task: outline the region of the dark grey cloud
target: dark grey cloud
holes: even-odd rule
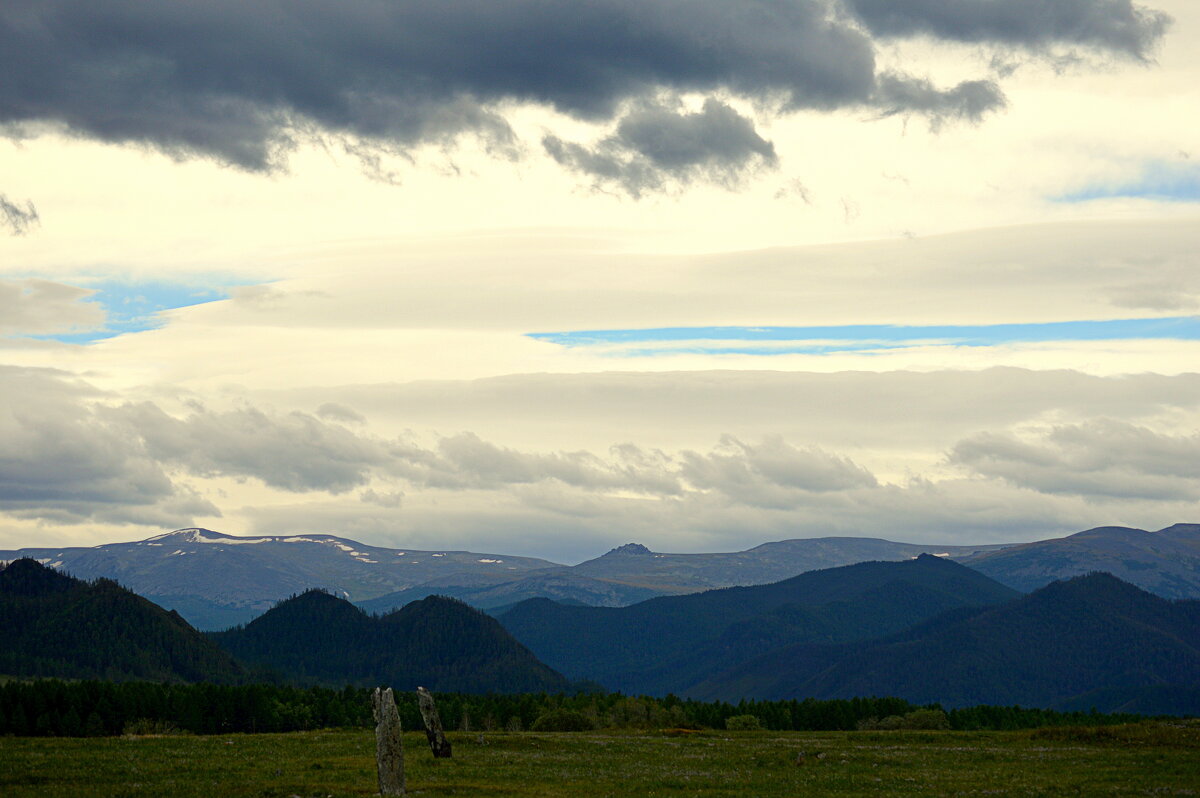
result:
[[[1185,435],[1162,434],[1143,426],[1109,419],[1098,419],[1082,423],[1057,426],[1032,440],[1007,433],[978,434],[960,442],[950,451],[949,460],[985,477],[1002,479],[1012,484],[1051,494],[1065,494],[1102,499],[1193,500],[1200,498],[1200,433]]]
[[[778,161],[773,144],[759,136],[751,121],[723,102],[708,98],[700,111],[694,112],[652,104],[631,111],[621,119],[614,134],[590,147],[564,141],[549,134],[542,140],[546,151],[559,163],[593,178],[597,185],[614,184],[635,197],[644,193],[664,190],[669,181],[682,185],[699,180],[735,187],[746,173],[758,168],[773,168]]]
[[[587,3],[539,0],[257,0],[180,0],[166,4],[149,0],[7,0],[0,8],[0,120],[11,134],[35,135],[45,123],[94,140],[146,145],[180,158],[207,157],[253,171],[279,168],[297,143],[313,136],[334,137],[380,176],[389,177],[376,156],[381,152],[405,154],[420,144],[449,144],[463,134],[475,135],[491,152],[510,157],[520,148],[502,110],[511,103],[543,105],[584,120],[621,123],[612,140],[597,151],[549,139],[552,153],[575,169],[622,184],[653,185],[647,170],[664,170],[669,177],[728,179],[751,159],[773,160],[773,152],[745,121],[717,102],[698,117],[640,107],[658,97],[692,93],[742,96],[783,112],[866,107],[972,119],[1000,103],[993,85],[967,82],[943,92],[922,84],[879,79],[870,31],[880,35],[922,34],[1012,45],[1064,42],[1140,54],[1161,36],[1166,19],[1123,0],[991,0],[953,3],[879,0],[596,0]]]
[[[1003,108],[1007,104],[1003,93],[993,81],[965,81],[948,90],[939,90],[928,79],[920,79],[894,73],[885,73],[879,76],[876,100],[885,116],[903,113],[919,113],[929,118],[932,127],[937,128],[949,121],[964,121],[978,123],[986,113]]]
[[[844,0],[845,5],[875,35],[904,37],[922,35],[964,42],[986,42],[1038,49],[1058,44],[1075,45],[1140,59],[1145,58],[1165,32],[1171,20],[1168,15],[1128,0],[951,0]]]
[[[35,207],[31,201],[27,201],[22,205],[9,199],[6,195],[0,193],[0,227],[7,227],[11,234],[19,236],[24,234],[32,227],[40,224],[40,217]]]
[[[827,17],[823,3],[812,0],[728,4],[702,0],[565,2],[473,0],[430,3],[423,0],[331,0],[239,2],[232,0],[185,0],[173,3],[125,0],[99,5],[83,0],[10,0],[0,12],[0,123],[58,122],[80,135],[107,141],[144,143],[182,157],[200,154],[256,171],[276,166],[309,127],[402,146],[445,141],[467,131],[503,148],[513,135],[494,104],[511,101],[543,104],[582,118],[611,119],[625,102],[661,90],[705,92],[720,88],[753,95],[777,94],[788,108],[832,108],[869,99],[874,77],[871,41],[854,27]]]

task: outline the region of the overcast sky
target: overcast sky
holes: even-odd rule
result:
[[[260,1],[6,0],[0,17],[0,548],[104,544],[197,524],[231,534],[333,533],[376,545],[502,552],[576,562],[632,540],[663,552],[730,551],[785,538],[848,534],[944,544],[1035,540],[1109,523],[1152,529],[1200,519],[1200,10],[1195,0],[563,0],[264,0]]]

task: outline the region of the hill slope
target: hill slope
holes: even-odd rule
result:
[[[139,679],[159,681],[234,681],[243,677],[244,669],[174,612],[169,612],[107,579],[89,583],[67,576],[29,559],[19,559],[0,571],[0,674],[78,679],[94,678],[116,680]]]
[[[387,685],[406,691],[422,685],[432,690],[470,692],[529,692],[566,690],[568,683],[510,636],[494,619],[456,600],[432,596],[381,617],[369,616],[347,601],[316,589],[282,602],[246,626],[208,635],[213,641],[243,661],[272,669],[300,683]]]
[[[1163,690],[1183,696],[1200,684],[1200,602],[1164,600],[1107,574],[1092,574],[1053,584],[1014,601],[972,612],[950,613],[890,639],[839,646],[796,645],[772,652],[711,678],[694,691],[696,697],[827,698],[890,694],[919,703],[940,702],[948,706],[980,704],[1043,706],[1078,705],[1078,697],[1091,695],[1095,707],[1112,709],[1148,688],[1156,688],[1161,707]],[[1099,706],[1106,692],[1114,705]]]
[[[541,659],[572,679],[592,679],[609,688],[633,693],[682,693],[707,676],[774,648],[801,641],[835,641],[864,639],[891,633],[952,608],[998,603],[1016,596],[1015,592],[971,570],[938,557],[925,555],[905,562],[871,562],[811,572],[769,585],[728,588],[689,595],[656,598],[624,608],[565,606],[542,598],[523,602],[499,616],[502,624]]]
[[[1168,598],[1200,598],[1200,524],[1178,524],[1156,532],[1124,527],[1099,527],[1066,537],[1009,547],[1002,550],[975,554],[961,561],[1006,585],[1025,592],[1037,589],[1054,581],[1097,571],[1107,572],[1152,593]]]

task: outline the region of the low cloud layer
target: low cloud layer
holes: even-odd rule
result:
[[[533,0],[462,0],[455,2],[336,0],[242,2],[199,0],[166,4],[135,0],[98,5],[82,0],[9,0],[0,11],[0,74],[21,77],[0,83],[0,123],[13,135],[33,136],[47,124],[93,140],[150,146],[177,158],[205,157],[255,172],[280,168],[298,143],[314,138],[336,138],[370,165],[381,152],[402,153],[472,135],[490,152],[512,158],[521,146],[503,110],[516,104],[546,107],[581,120],[616,124],[616,133],[593,146],[546,139],[551,155],[570,168],[637,193],[668,183],[705,179],[727,184],[748,167],[772,163],[775,153],[742,117],[714,97],[730,94],[788,113],[803,110],[868,109],[929,115],[934,121],[974,120],[1004,104],[999,86],[978,76],[942,90],[920,78],[878,72],[874,37],[921,36],[1031,50],[1061,44],[1143,59],[1166,30],[1166,17],[1125,0],[977,0],[952,4],[923,0],[748,0],[736,3],[713,0],[604,0],[587,4]],[[701,114],[682,114],[653,106],[657,97],[689,94],[709,97]]]
[[[14,519],[61,525],[91,522],[168,528],[233,514],[253,523],[256,530],[327,531],[393,543],[398,529],[489,551],[484,538],[510,526],[545,531],[543,556],[558,556],[637,535],[664,549],[737,548],[753,542],[809,535],[848,534],[945,541],[1009,540],[1108,522],[1148,526],[1192,517],[1200,504],[1200,434],[1181,420],[1171,430],[1103,415],[1048,427],[1029,426],[1029,419],[1054,413],[1125,409],[1127,417],[1155,413],[1164,401],[1175,404],[1167,418],[1195,408],[1194,378],[1101,379],[1051,374],[1041,397],[1031,395],[1019,372],[955,375],[826,375],[827,387],[842,386],[845,407],[830,390],[788,405],[795,414],[832,406],[814,427],[829,427],[828,441],[805,435],[723,435],[710,447],[661,448],[624,442],[603,450],[504,446],[471,431],[448,435],[380,435],[351,405],[326,403],[318,415],[247,406],[216,410],[189,403],[172,412],[154,402],[125,402],[61,371],[3,367],[0,376],[0,513]],[[907,475],[882,478],[848,450],[869,409],[854,407],[854,396],[870,394],[878,407],[882,391],[903,410],[871,420],[874,443],[906,463]],[[971,386],[952,387],[955,380],[1004,393],[1001,382],[1011,382],[1025,406],[972,410]],[[944,415],[950,443],[938,453],[903,430],[904,413],[917,428],[929,428],[928,416]],[[920,413],[900,396],[928,397],[939,378],[949,390],[945,404]],[[261,498],[252,508],[230,503],[220,486],[233,481]],[[1087,385],[1096,390],[1095,403],[1072,404]]]
[[[1110,419],[1099,419],[1085,423],[1057,426],[1031,437],[1008,434],[978,434],[955,445],[949,459],[983,477],[1002,479],[1012,484],[1049,494],[1069,494],[1097,500],[1129,499],[1194,501],[1200,498],[1200,432],[1177,435],[1159,433],[1146,427]]]
[[[0,280],[0,336],[15,335],[41,335],[70,332],[85,329],[94,329],[103,325],[106,314],[99,305],[83,301],[93,294],[92,290],[57,282],[38,279]]]

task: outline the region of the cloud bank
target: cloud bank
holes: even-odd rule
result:
[[[174,413],[153,402],[125,402],[61,371],[0,367],[0,434],[8,445],[0,456],[0,513],[10,518],[64,525],[97,522],[162,528],[231,514],[251,519],[256,531],[331,529],[381,540],[398,535],[452,535],[458,545],[479,545],[510,523],[535,531],[558,557],[637,534],[660,546],[737,548],[768,539],[824,534],[860,534],[963,541],[1069,529],[1089,522],[1166,523],[1196,510],[1200,436],[1196,431],[1196,376],[1107,379],[1064,373],[1038,394],[1020,387],[1033,373],[915,375],[808,375],[811,390],[786,392],[800,400],[789,411],[816,414],[810,429],[794,428],[786,436],[755,431],[723,435],[710,447],[662,447],[622,442],[604,449],[543,449],[502,445],[474,432],[389,436],[366,430],[363,415],[347,404],[324,403],[317,415],[244,406],[215,411],[190,402]],[[670,395],[676,413],[702,413],[706,430],[724,422],[677,387]],[[973,406],[966,396],[985,393],[1008,381],[1020,403]],[[852,443],[863,420],[883,399],[897,408],[873,421],[871,450]],[[245,508],[224,497],[220,480],[250,486],[261,500]],[[863,461],[901,460],[908,474],[882,476]],[[937,440],[923,442],[921,432],[942,415],[946,430]],[[919,406],[940,385],[947,389],[946,408]],[[730,376],[733,392],[760,393],[763,385],[750,374],[740,390]],[[1082,418],[1048,427],[1033,422],[1054,413]],[[779,418],[783,407],[772,397],[763,408]],[[1079,391],[1090,384],[1098,395],[1084,400]],[[650,386],[671,375],[647,375]]]
[[[949,4],[927,0],[743,0],[601,0],[585,3],[532,0],[390,0],[262,0],[186,0],[169,4],[132,0],[99,5],[82,0],[9,0],[0,14],[0,119],[10,135],[32,136],[48,125],[94,140],[148,146],[178,158],[205,157],[251,171],[278,170],[298,143],[316,137],[337,139],[370,162],[377,152],[407,153],[424,145],[444,146],[469,135],[494,154],[512,158],[521,148],[505,110],[517,105],[540,106],[587,122],[615,124],[615,133],[592,146],[546,138],[549,154],[567,167],[636,192],[701,178],[727,183],[746,168],[771,164],[775,153],[749,122],[720,98],[732,95],[784,114],[804,110],[873,109],[881,113],[923,113],[936,122],[977,119],[1005,104],[1000,88],[990,79],[968,79],[943,89],[922,78],[878,69],[875,38],[924,36],[947,41],[984,42],[999,48],[1038,49],[1060,44],[1089,48],[1107,55],[1144,59],[1166,29],[1166,16],[1124,0],[979,0]],[[661,97],[706,96],[700,113],[682,113],[658,104]]]

